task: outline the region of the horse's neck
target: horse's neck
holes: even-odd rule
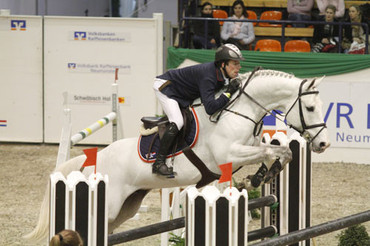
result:
[[[297,96],[298,92],[299,82],[300,80],[289,74],[277,71],[267,70],[257,71],[256,73],[247,86],[245,90],[256,102],[265,108],[264,109],[258,105],[254,105],[256,103],[247,98],[248,102],[241,102],[241,108],[243,103],[252,104],[253,106],[248,108],[252,109],[258,119],[266,113],[265,109],[269,111],[274,110],[279,110],[285,112],[291,105]]]

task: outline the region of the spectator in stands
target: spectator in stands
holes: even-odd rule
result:
[[[211,49],[220,46],[220,26],[218,21],[208,21],[208,26],[207,35],[205,35],[205,21],[199,20],[193,22],[194,24],[194,28],[193,45],[195,49]],[[201,12],[201,17],[208,18],[213,18],[212,13],[212,9],[213,7],[211,3],[207,2],[206,2],[202,5]]]
[[[222,28],[221,35],[222,40],[226,43],[231,43],[235,45],[242,50],[248,49],[250,44],[255,40],[254,28],[252,22],[239,22],[225,21]],[[248,15],[243,1],[237,0],[232,5],[232,11],[231,15],[228,19],[236,20],[240,20],[247,19]]]
[[[335,22],[337,20],[335,19],[336,7],[333,5],[327,5],[325,12],[325,16],[320,17],[319,21],[324,21],[328,23],[315,25],[315,27],[312,42],[313,40],[312,52],[318,53],[319,52],[337,52],[338,30],[338,25],[330,25],[331,22]]]
[[[83,246],[83,241],[80,236],[78,232],[71,230],[69,230],[65,229],[53,236],[50,241],[49,246]]]
[[[363,54],[365,50],[366,33],[363,27],[359,25],[345,25],[343,29],[343,34],[342,47],[345,53],[356,53]],[[353,5],[349,7],[348,16],[345,22],[358,23],[364,23],[368,25],[368,21],[362,15],[361,8],[357,5]]]
[[[313,7],[314,3],[314,0],[288,0],[287,4],[288,20],[297,21],[310,21],[311,19],[311,11]],[[293,28],[294,27],[306,27],[307,25],[303,23],[292,23]]]
[[[339,20],[340,19],[344,17],[345,11],[345,7],[344,0],[316,0],[317,5],[320,13],[319,14],[319,18],[322,17],[324,17],[326,14],[326,8],[328,5],[332,5],[336,7],[335,16],[335,18]]]

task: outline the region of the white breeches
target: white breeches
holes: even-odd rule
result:
[[[153,88],[158,99],[161,105],[163,110],[167,116],[169,120],[169,122],[172,122],[176,124],[179,130],[183,127],[184,123],[183,117],[178,103],[176,100],[169,98],[164,94],[159,91],[159,87],[168,81],[156,78],[154,83]]]

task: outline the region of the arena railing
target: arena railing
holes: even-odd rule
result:
[[[286,36],[285,32],[287,27],[287,25],[294,24],[318,25],[322,24],[337,25],[339,26],[338,41],[338,53],[342,52],[341,51],[341,45],[343,37],[343,26],[348,25],[361,25],[364,29],[366,34],[365,49],[365,54],[368,54],[369,34],[369,26],[365,23],[338,22],[313,21],[303,21],[281,20],[267,20],[245,19],[241,20],[218,18],[191,17],[181,17],[179,24],[180,35],[183,37],[179,39],[179,44],[182,48],[183,38],[187,40],[189,39],[188,34],[184,29],[183,22],[189,27],[189,21],[196,20],[205,21],[204,29],[205,36],[208,32],[208,21],[220,21],[245,22],[251,22],[277,24],[281,24],[281,39],[282,51],[284,51],[284,47]]]

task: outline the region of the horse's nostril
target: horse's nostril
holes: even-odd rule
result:
[[[320,142],[320,147],[325,147],[326,146],[326,142]]]

